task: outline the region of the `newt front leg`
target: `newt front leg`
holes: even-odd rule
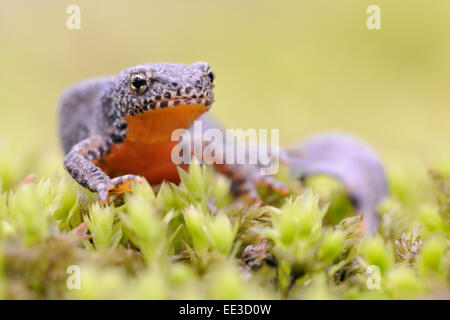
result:
[[[66,156],[64,162],[64,166],[67,171],[79,184],[93,192],[97,192],[102,203],[106,204],[109,194],[120,194],[130,190],[132,181],[140,182],[141,178],[134,175],[125,175],[112,179],[107,175],[98,167],[94,163],[101,161],[103,155],[110,152],[112,142],[109,138],[105,138],[101,136],[97,135],[85,139],[76,144]]]
[[[121,193],[130,189],[130,181],[140,181],[139,176],[144,177],[152,184],[156,185],[165,180],[175,182],[179,179],[176,166],[171,160],[171,151],[174,144],[171,138],[173,131],[180,128],[187,128],[202,114],[208,111],[214,101],[213,88],[214,74],[206,62],[198,62],[191,65],[185,65],[173,63],[145,64],[126,69],[116,75],[85,80],[66,89],[61,97],[59,109],[61,138],[66,156],[64,163],[66,169],[76,181],[93,192],[98,192],[102,202],[106,202],[108,194]]]

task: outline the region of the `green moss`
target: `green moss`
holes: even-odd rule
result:
[[[133,192],[104,206],[93,196],[64,175],[33,182],[6,184],[0,193],[0,298],[61,299],[129,299],[260,299],[271,298],[308,299],[403,299],[418,298],[447,290],[449,263],[447,249],[448,238],[444,188],[436,188],[434,197],[423,203],[420,209],[411,209],[399,199],[390,198],[383,204],[380,235],[363,239],[359,217],[353,217],[351,208],[327,206],[329,181],[315,181],[314,191],[290,180],[284,181],[294,189],[292,197],[283,199],[266,191],[263,195],[272,205],[239,207],[233,202],[229,190],[230,183],[228,179],[195,163],[186,172],[180,171],[182,182],[179,186],[166,184],[154,189],[146,182],[133,185]],[[73,280],[73,265],[80,270],[80,288],[71,289],[66,285]],[[379,288],[371,288],[367,283],[373,280],[373,265],[380,269]],[[344,214],[335,216],[336,223],[326,215],[341,210]],[[447,177],[440,176],[440,186],[445,185]]]

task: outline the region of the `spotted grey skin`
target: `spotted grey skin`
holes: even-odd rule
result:
[[[166,63],[156,64],[146,64],[138,66],[122,71],[108,88],[102,98],[102,105],[106,116],[116,129],[111,136],[114,142],[121,142],[126,136],[126,131],[127,125],[123,115],[134,115],[158,108],[165,108],[178,105],[182,102],[187,104],[194,103],[203,103],[209,108],[213,102],[213,74],[208,64],[203,62],[199,62],[189,66],[178,64],[170,64]],[[137,88],[137,90],[130,90],[130,88]]]
[[[69,152],[73,145],[85,138],[95,135],[109,136],[113,143],[120,143],[126,136],[127,124],[125,120],[125,115],[133,115],[160,108],[175,107],[181,103],[203,103],[209,108],[214,101],[213,88],[213,79],[214,75],[209,65],[204,62],[198,62],[191,65],[176,64],[172,63],[145,64],[123,70],[116,76],[90,79],[74,85],[65,90],[61,97],[59,109],[60,117],[60,133],[65,153]],[[132,84],[136,79],[136,87]]]
[[[158,108],[176,107],[180,104],[201,103],[209,108],[214,101],[213,88],[214,75],[208,64],[204,62],[198,62],[191,65],[169,63],[151,64],[145,64],[126,69],[115,76],[90,79],[74,85],[65,90],[60,100],[59,107],[59,116],[60,134],[65,154],[64,167],[75,180],[90,190],[99,193],[101,200],[105,202],[109,191],[127,182],[140,180],[138,176],[130,175],[111,179],[98,167],[93,163],[101,161],[104,156],[110,153],[113,145],[122,143],[127,134],[127,125],[125,117],[151,111]]]

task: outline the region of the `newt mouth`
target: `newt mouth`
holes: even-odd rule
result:
[[[212,97],[193,98],[195,97],[187,98],[178,98],[164,99],[148,103],[142,106],[142,111],[145,111],[158,109],[162,109],[170,107],[174,107],[190,105],[204,105],[206,109],[209,109],[214,101]]]

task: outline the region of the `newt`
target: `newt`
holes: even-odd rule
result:
[[[64,168],[79,184],[93,192],[97,192],[102,203],[106,203],[110,194],[122,194],[130,189],[131,181],[141,181],[142,176],[153,185],[164,181],[179,182],[177,167],[171,159],[171,153],[177,142],[171,140],[172,131],[179,128],[190,128],[195,120],[203,121],[203,128],[220,127],[207,113],[213,105],[215,75],[208,63],[198,62],[188,65],[171,63],[143,64],[123,70],[118,75],[89,79],[71,86],[64,91],[59,102],[59,132],[65,154]],[[293,148],[283,150],[293,177],[303,179],[316,174],[330,175],[342,183],[357,211],[363,214],[365,228],[368,233],[376,233],[378,224],[377,206],[388,193],[387,180],[382,164],[374,151],[358,138],[342,133],[321,133],[310,138]],[[287,187],[272,176],[262,175],[257,165],[217,164],[216,168],[231,179],[233,193],[252,202],[260,201],[256,187],[263,185],[286,195],[290,192]]]

